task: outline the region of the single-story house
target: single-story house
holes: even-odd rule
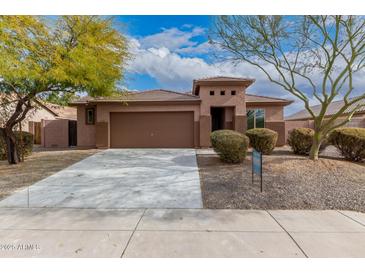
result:
[[[314,128],[314,122],[311,116],[307,110],[304,109],[291,115],[285,118],[286,126],[286,138],[287,138],[289,131],[294,128],[301,127]],[[343,126],[347,127],[361,127],[365,128],[365,106],[358,109],[354,114],[350,122],[349,122]],[[344,106],[344,100],[339,100],[331,103],[328,107],[325,117],[327,119],[333,116],[340,108]],[[356,104],[347,110],[344,115],[340,116],[337,120],[337,123],[341,123],[354,108],[356,106],[359,104],[361,105],[365,105],[365,99],[361,99],[358,104]],[[321,105],[315,105],[311,107],[312,111],[317,115],[321,109]]]
[[[246,93],[246,89],[254,83],[255,79],[226,77],[212,77],[193,81],[192,92],[184,93],[160,89],[137,92],[130,92],[122,97],[86,97],[73,101],[71,105],[77,107],[77,146],[82,147],[115,148],[183,148],[210,147],[210,133],[215,130],[224,129],[231,129],[244,133],[247,128],[264,127],[272,129],[279,133],[278,145],[285,145],[285,125],[283,109],[292,102],[284,99],[255,95]]]

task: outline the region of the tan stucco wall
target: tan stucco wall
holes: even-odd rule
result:
[[[201,106],[200,115],[210,115],[210,108],[215,106],[220,107],[235,107],[234,115],[246,115],[245,91],[243,87],[237,86],[201,86],[200,89],[199,95],[202,101]],[[211,97],[210,92],[211,90],[215,91],[215,95]],[[225,90],[225,95],[220,95],[220,91]],[[236,95],[231,95],[232,90],[236,90]]]
[[[199,138],[199,142],[201,147],[210,147],[210,141],[211,123],[211,116],[209,115],[203,115],[205,116],[200,116],[199,127],[199,131],[200,135]]]
[[[42,108],[39,108],[33,112],[27,119],[30,121],[37,122],[41,122],[42,118],[44,120],[55,120],[55,116],[51,114],[51,113],[46,110]]]
[[[27,116],[22,122],[22,131],[24,131],[29,132],[33,134],[34,131],[32,127],[31,129],[32,123],[29,122],[40,122],[43,120],[55,120],[55,116],[46,110],[42,108],[38,108],[29,112]]]
[[[292,129],[301,127],[310,128],[314,129],[314,121],[309,119],[307,120],[286,120],[285,123],[285,131],[286,135],[285,139],[287,140],[289,133]],[[348,123],[343,127],[358,127],[365,128],[365,114],[361,113],[362,114],[355,114],[349,123]],[[344,117],[340,117],[339,119],[338,117],[337,123],[339,123],[343,122],[345,118]]]
[[[124,105],[120,103],[97,104],[97,122],[109,122],[110,116],[110,112],[149,112],[154,111],[158,112],[163,111],[167,112],[170,111],[194,111],[194,121],[199,121],[199,105],[173,105],[175,104],[167,105],[147,105],[149,104],[143,105],[138,105],[134,104]]]
[[[44,147],[54,147],[65,148],[69,146],[69,142],[68,144],[69,138],[68,139],[69,131],[69,120],[64,119],[60,119],[58,120],[42,120],[42,124],[41,145]]]
[[[245,99],[245,88],[241,86],[223,86],[219,85],[205,86],[200,86],[199,95],[202,101],[200,111],[200,145],[203,147],[210,147],[211,117],[211,107],[228,107],[225,110],[225,127],[231,129],[244,133],[245,127],[246,106]],[[236,95],[231,95],[231,91],[236,91]],[[210,95],[210,91],[214,91],[214,95]],[[225,91],[225,95],[221,95],[221,91]]]
[[[293,129],[302,127],[305,128],[313,128],[313,121],[307,120],[303,120],[305,121],[285,121],[285,140],[287,141],[289,134],[289,132]]]
[[[277,141],[276,146],[281,146],[285,145],[286,141],[286,126],[285,121],[266,121],[265,123],[265,127],[272,130],[277,132],[278,133],[278,137]]]
[[[96,126],[94,125],[87,125],[85,122],[86,115],[85,112],[85,106],[78,106],[77,109],[77,145],[80,147],[95,147],[96,143]]]
[[[234,114],[235,108],[233,107],[226,107],[224,110],[224,125],[225,129],[234,129],[234,119],[235,115]]]
[[[365,115],[363,114],[359,115],[356,115],[352,118],[350,122],[345,125],[348,127],[358,127],[365,128]]]
[[[365,128],[365,114],[363,113],[357,113],[359,114],[354,114],[352,118],[348,123],[343,126],[345,127],[358,127]],[[346,117],[340,117],[337,121],[337,123],[341,123],[345,121]]]

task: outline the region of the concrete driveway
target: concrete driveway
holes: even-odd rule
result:
[[[0,207],[34,207],[71,208],[106,208],[110,209],[131,208],[202,208],[202,201],[198,168],[194,149],[109,149],[96,154],[81,161],[1,201]]]

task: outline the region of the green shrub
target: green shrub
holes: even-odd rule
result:
[[[223,162],[232,163],[239,163],[243,161],[246,156],[249,143],[248,137],[238,132],[231,130],[218,130],[211,133],[211,142],[212,146]]]
[[[278,137],[278,133],[272,130],[265,128],[258,128],[254,129],[251,129],[246,131],[246,135],[248,136],[250,144],[254,149],[262,153],[267,155],[271,154],[275,147],[277,142]]]
[[[288,143],[291,148],[295,154],[304,155],[308,155],[310,151],[313,142],[314,130],[309,128],[295,128],[289,132]],[[326,148],[328,142],[325,138],[322,143],[320,147],[320,151],[321,151]]]
[[[338,128],[331,133],[329,137],[329,142],[337,148],[346,159],[359,162],[365,159],[365,128]]]
[[[16,137],[17,143],[17,149],[20,156],[22,151],[24,152],[24,156],[28,156],[32,153],[33,147],[33,143],[34,143],[32,134],[28,132],[24,132],[20,133],[19,131],[15,131],[14,133]],[[6,160],[7,158],[7,147],[4,139],[2,135],[0,135],[0,160]],[[21,144],[20,140],[21,135],[22,137],[23,150],[21,148]]]

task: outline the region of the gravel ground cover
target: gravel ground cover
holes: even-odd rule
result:
[[[242,164],[233,165],[222,163],[216,155],[205,152],[197,155],[202,185],[204,208],[268,209],[330,209],[353,210],[365,212],[365,163],[354,163],[343,160],[333,147],[329,147],[323,154],[322,158],[318,161],[311,161],[306,157],[294,155],[288,147],[277,148],[272,155],[263,157],[263,178],[264,192],[260,192],[258,176],[252,185],[251,160],[250,153]]]

